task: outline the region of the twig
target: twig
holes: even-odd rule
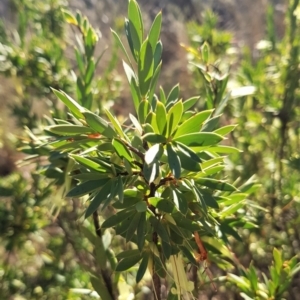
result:
[[[161,283],[160,278],[155,269],[155,265],[153,262],[153,273],[152,278],[154,287],[154,291],[153,292],[155,300],[161,300]],[[158,237],[157,232],[153,232],[152,237],[152,239],[155,245],[159,244],[158,243]]]

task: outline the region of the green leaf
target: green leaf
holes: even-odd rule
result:
[[[180,152],[185,152],[185,154],[191,158],[193,160],[198,163],[201,163],[201,160],[195,152],[191,149],[185,145],[179,142],[174,142],[174,143]]]
[[[226,218],[226,217],[231,215],[235,213],[237,211],[244,206],[244,201],[241,201],[241,202],[234,204],[228,207],[221,212],[220,217],[222,218]]]
[[[140,92],[137,81],[136,77],[133,70],[131,68],[127,63],[123,61],[123,65],[126,75],[127,78],[130,85],[130,88],[134,106],[135,107],[135,111],[138,112],[138,108],[141,101],[141,97]]]
[[[111,122],[113,126],[116,131],[120,136],[121,137],[125,139],[127,138],[124,133],[122,129],[121,125],[117,119],[112,115],[108,109],[104,109],[105,112],[107,116]]]
[[[192,97],[183,102],[183,108],[184,112],[185,112],[194,106],[200,99],[200,97],[199,96],[196,96]]]
[[[172,242],[178,245],[182,245],[183,243],[183,238],[181,234],[177,231],[174,230],[172,225],[171,227],[170,225],[170,238]]]
[[[172,213],[174,211],[174,207],[175,207],[174,203],[170,201],[165,199],[160,199],[162,200],[159,200],[156,206],[156,208],[160,210],[161,211],[168,213]]]
[[[156,109],[156,116],[157,126],[159,130],[160,134],[164,134],[165,129],[167,121],[167,115],[165,106],[162,102],[158,101],[157,100]]]
[[[150,183],[154,181],[159,175],[159,163],[156,161],[155,161],[150,165],[146,165],[148,164],[144,163],[143,168],[143,173],[146,180]]]
[[[129,218],[130,219],[135,213],[136,215],[136,211],[134,207],[129,207],[131,208],[127,208],[120,211],[108,218],[102,223],[101,227],[104,228],[111,228],[122,222],[124,220]]]
[[[151,104],[152,104],[155,91],[157,84],[158,79],[161,71],[162,63],[163,62],[160,62],[155,69],[154,74],[153,74],[150,86],[149,96],[149,100]],[[153,108],[153,105],[152,106]]]
[[[156,115],[155,113],[151,111],[149,114],[149,116],[151,119],[150,123],[152,128],[153,128],[154,132],[155,133],[159,134],[160,133],[158,128],[157,125]],[[148,116],[147,117],[148,119]]]
[[[160,86],[160,96],[159,94],[160,97],[159,98],[162,104],[163,103],[165,107],[166,104],[166,100],[167,102],[166,97],[164,90],[162,86]]]
[[[134,115],[130,114],[129,113],[129,117],[134,126],[140,135],[142,135],[143,131],[141,124],[139,122]]]
[[[137,229],[137,242],[138,248],[141,252],[144,247],[145,242],[146,228],[146,212],[142,212],[141,215],[139,223]]]
[[[198,263],[196,261],[194,256],[188,248],[184,246],[181,246],[179,247],[182,252],[188,260],[190,262],[197,266],[198,266]]]
[[[95,68],[96,66],[93,58],[91,58],[88,63],[88,64],[84,80],[85,80],[85,84],[88,86],[91,82],[93,78],[95,70]]]
[[[75,48],[76,61],[80,72],[81,77],[83,77],[85,73],[85,68],[83,58],[81,54],[77,48]]]
[[[64,18],[67,23],[72,24],[76,26],[78,26],[78,22],[74,15],[69,11],[64,9],[62,9],[62,11]]]
[[[142,45],[140,54],[138,62],[138,75],[140,91],[142,96],[146,95],[149,89],[151,82],[154,70],[153,51],[149,42],[147,38],[143,43]]]
[[[225,221],[226,222],[222,222],[219,228],[220,228],[220,230],[223,234],[232,236],[233,237],[238,240],[238,241],[243,242],[243,241],[237,232],[233,227],[230,223]],[[228,240],[226,236],[223,236],[223,239],[227,244]]]
[[[148,165],[152,164],[155,160],[159,160],[161,157],[164,151],[164,150],[161,144],[155,144],[146,151],[145,156],[145,161]]]
[[[130,64],[131,64],[131,61],[127,52],[120,38],[117,33],[113,30],[111,28],[111,31],[113,35],[115,41],[117,45],[121,48],[127,59]]]
[[[237,125],[228,125],[223,127],[222,127],[214,131],[216,133],[222,136],[225,136],[226,135],[235,129]]]
[[[153,232],[157,232],[157,233],[163,241],[170,243],[169,235],[166,229],[161,223],[160,221],[153,216],[150,216],[149,219],[150,224],[152,225],[153,231]]]
[[[273,255],[274,259],[275,268],[278,274],[280,274],[280,272],[282,268],[283,263],[282,259],[282,255],[280,251],[276,248],[274,247],[273,251]]]
[[[161,244],[163,252],[163,253],[166,259],[168,260],[172,254],[172,248],[170,243],[169,242],[165,242],[163,239]]]
[[[136,231],[139,224],[140,219],[141,215],[141,213],[137,212],[133,217],[131,221],[131,223],[128,228],[126,235],[126,243],[128,243],[132,238],[135,232]]]
[[[126,35],[129,46],[134,59],[137,63],[138,59],[141,42],[139,45],[139,43],[138,35],[135,29],[131,30],[132,24],[130,25],[131,22],[126,18],[125,19],[124,25],[125,29],[125,35]],[[133,38],[135,41],[135,46],[134,48],[133,42]]]
[[[148,133],[143,136],[143,138],[144,140],[153,144],[162,143],[166,143],[167,140],[165,136],[158,134],[152,133]]]
[[[146,122],[143,126],[143,130],[145,134],[151,133],[154,134],[154,130],[152,126],[146,121]],[[148,117],[150,118],[153,116]]]
[[[184,216],[179,212],[176,212],[171,215],[175,221],[177,226],[181,227],[182,228],[194,232],[192,231],[197,231],[201,229],[200,225],[197,223],[189,219]]]
[[[51,88],[52,90],[55,94],[69,109],[74,115],[77,119],[84,119],[83,115],[82,113],[85,109],[81,106],[73,99],[65,93],[63,91],[59,91],[55,89]]]
[[[213,110],[207,110],[198,113],[192,116],[185,121],[180,125],[179,126],[175,134],[175,137],[177,137],[188,134],[192,133],[199,132],[202,125],[209,117],[211,114]]]
[[[203,177],[207,177],[218,173],[224,169],[226,167],[223,165],[219,165],[221,166],[217,166],[211,167],[207,169],[203,169],[203,173],[199,173],[197,176],[199,178]]]
[[[145,123],[146,117],[150,111],[150,106],[149,101],[145,100],[142,100],[139,105],[138,108],[138,118],[140,123],[143,124]]]
[[[121,252],[120,252],[116,255],[115,255],[118,260],[120,260],[124,258],[128,258],[134,256],[136,256],[140,255],[140,251],[137,249],[132,249],[130,250],[125,250]]]
[[[154,206],[155,207],[157,206],[158,202],[162,199],[164,198],[161,197],[150,197],[149,196],[148,201],[149,204]],[[163,196],[165,196],[164,194]]]
[[[135,206],[138,213],[139,212],[146,212],[147,210],[147,203],[144,201],[139,201],[141,202],[137,202]]]
[[[115,271],[118,272],[123,272],[129,269],[139,262],[141,260],[141,256],[139,255],[134,255],[136,256],[132,256],[125,258],[121,259],[120,261],[117,265]]]
[[[110,180],[104,185],[103,185],[101,189],[92,200],[89,206],[86,211],[85,216],[85,218],[87,218],[94,213],[101,204],[105,201],[110,198],[109,195],[110,195],[113,182],[114,181]]]
[[[201,129],[202,132],[212,132],[218,125],[220,119],[220,115],[218,115],[210,119],[205,123]]]
[[[199,162],[195,161],[190,155],[191,154],[182,148],[176,152],[180,160],[181,166],[184,169],[190,171],[197,172],[201,171],[201,168]]]
[[[228,146],[227,146],[219,145],[221,146],[211,147],[209,149],[210,152],[220,153],[224,154],[223,153],[227,154],[228,153],[238,153],[242,152],[242,151],[234,147]]]
[[[193,185],[192,188],[192,190],[197,200],[201,205],[201,210],[206,216],[207,214],[207,207],[205,201],[203,197],[202,190],[200,189],[195,185]]]
[[[175,151],[170,144],[167,144],[167,147],[168,161],[170,169],[175,178],[179,179],[181,174],[181,167],[180,160],[178,156]]]
[[[172,191],[173,195],[173,201],[178,210],[179,211],[183,214],[185,215],[187,213],[188,209],[188,204],[186,199],[182,193],[182,192],[177,189],[173,189]]]
[[[161,60],[163,48],[162,42],[160,40],[156,45],[154,52],[154,70],[156,70],[160,63],[160,66],[162,62]]]
[[[209,60],[209,46],[207,42],[204,42],[203,46],[201,48],[202,54],[202,58],[205,64],[207,64]]]
[[[50,126],[45,129],[53,133],[65,136],[70,136],[74,135],[87,134],[94,132],[94,130],[88,127],[77,125],[52,125],[54,126]]]
[[[88,125],[97,132],[102,134],[106,137],[108,138],[112,138],[116,136],[116,132],[114,130],[108,123],[108,122],[103,119],[99,116],[90,112],[84,112],[83,114]]]
[[[161,28],[162,20],[162,14],[160,11],[156,16],[150,29],[148,38],[149,40],[149,42],[153,50],[153,52],[155,48],[157,43],[159,40]]]
[[[117,190],[118,198],[121,203],[123,203],[124,195],[124,188],[122,178],[121,176],[118,176],[118,180],[116,190]]]
[[[121,140],[117,139],[113,139],[112,144],[114,147],[119,157],[127,159],[130,163],[133,159],[130,152],[127,148],[123,143]]]
[[[202,189],[200,191],[202,195],[206,205],[213,208],[218,209],[219,207],[218,203],[215,198],[212,194]]]
[[[195,180],[197,183],[210,188],[213,189],[219,190],[232,192],[237,190],[234,186],[226,182],[225,181],[208,178],[199,178]]]
[[[133,53],[136,58],[138,58],[139,53],[143,38],[143,34],[144,30],[143,23],[141,16],[141,12],[138,4],[135,0],[131,0],[129,1],[128,10],[129,26],[130,34],[132,41],[133,45],[134,53]]]
[[[176,130],[178,125],[181,120],[182,115],[183,111],[183,106],[182,101],[178,101],[175,105],[171,107],[167,114],[167,125],[168,129],[167,131],[169,136]]]
[[[139,283],[142,279],[143,278],[148,266],[149,254],[150,253],[145,251],[142,255],[142,260],[140,264],[139,268],[136,275],[136,283]]]
[[[231,96],[231,95],[229,92],[220,102],[215,112],[215,115],[219,115],[223,113],[224,110],[227,105],[229,100],[230,100]]]
[[[171,104],[172,104],[176,102],[179,98],[179,90],[180,92],[179,84],[178,84],[174,86],[171,90],[168,96],[166,101],[167,105],[168,108]]]
[[[154,268],[154,272],[158,274],[159,277],[163,279],[164,277],[165,279],[167,275],[166,272],[166,267],[164,263],[161,258],[156,256],[156,255],[153,256],[154,264],[153,262]]]
[[[173,140],[179,142],[187,146],[194,147],[204,146],[208,146],[216,144],[223,140],[223,137],[215,133],[201,132],[197,133],[193,133],[187,134],[174,138]]]
[[[94,289],[99,295],[101,298],[102,299],[112,300],[112,298],[107,288],[107,287],[103,281],[102,278],[100,279],[93,276],[91,276],[90,279],[92,285]]]
[[[79,197],[88,194],[104,185],[108,182],[108,179],[101,179],[97,180],[90,180],[82,183],[78,185],[72,189],[67,193],[66,197]]]
[[[74,159],[77,162],[87,168],[91,170],[93,170],[99,172],[106,172],[106,170],[99,164],[89,159],[78,155],[72,154],[70,154],[70,157]]]

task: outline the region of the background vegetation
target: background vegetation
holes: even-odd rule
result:
[[[24,0],[6,2],[15,24],[10,28],[8,19],[3,19],[0,29],[0,69],[5,95],[1,101],[0,216],[0,299],[90,299],[98,296],[100,280],[111,276],[117,262],[122,260],[122,251],[135,249],[121,238],[115,238],[114,231],[106,230],[100,240],[94,218],[82,219],[87,205],[76,197],[63,198],[80,178],[65,176],[75,168],[66,151],[54,152],[46,145],[48,132],[43,128],[66,121],[77,124],[50,88],[61,90],[70,95],[83,107],[103,116],[105,109],[114,112],[121,124],[125,123],[129,112],[135,112],[126,78],[120,64],[121,52],[116,41],[110,33],[108,22],[124,41],[123,16],[116,15],[122,10],[116,5],[112,11],[117,14],[100,20],[102,36],[80,12],[74,17],[65,10],[69,8],[65,1],[51,0],[40,2]],[[211,120],[228,129],[221,156],[226,155],[224,164],[217,165],[222,171],[215,179],[227,179],[239,189],[239,193],[216,192],[216,186],[210,186],[213,197],[217,199],[220,209],[211,206],[209,212],[221,222],[221,227],[203,233],[203,242],[208,252],[208,259],[201,262],[196,273],[199,291],[186,297],[206,299],[273,299],[296,299],[299,292],[299,250],[300,244],[299,219],[300,163],[299,114],[300,93],[299,86],[300,10],[299,1],[291,0],[285,8],[284,27],[275,10],[277,3],[271,3],[265,14],[265,27],[259,28],[260,41],[249,40],[244,32],[246,48],[240,42],[242,32],[224,30],[220,25],[226,16],[207,11],[201,16],[195,15],[188,4],[184,15],[179,14],[177,5],[170,6],[162,24],[162,35],[172,35],[172,16],[179,16],[185,23],[174,30],[183,30],[188,34],[181,40],[173,31],[174,40],[163,41],[161,85],[169,92],[182,71],[184,75],[179,98],[187,99],[195,95],[200,95],[193,104],[198,112],[214,108],[218,111]],[[116,273],[113,278],[114,293],[120,292],[119,299],[131,299],[133,293],[137,299],[151,299],[151,277],[148,273],[139,284],[134,283],[138,268],[134,267],[127,272]],[[178,60],[189,61],[187,70],[174,69],[168,58],[173,56]],[[158,10],[154,3],[149,15],[145,16],[145,27],[149,28]],[[195,281],[193,268],[188,263],[192,258],[183,261],[190,280]],[[170,278],[162,281],[164,300],[171,282]],[[101,222],[112,214],[112,209],[101,213]],[[106,251],[104,267],[100,249],[104,244]],[[171,52],[174,44],[180,49],[180,56]],[[109,43],[109,50],[102,56],[105,47],[104,41]],[[83,141],[73,146],[84,150]],[[15,162],[23,158],[22,166],[17,168]],[[238,153],[232,147],[242,150]]]

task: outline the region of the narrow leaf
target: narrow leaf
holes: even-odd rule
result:
[[[141,256],[139,255],[134,255],[136,256],[132,256],[125,258],[124,258],[120,261],[116,267],[115,271],[118,272],[123,272],[129,269],[139,262],[141,260]]]
[[[154,50],[159,39],[160,35],[162,20],[162,14],[160,11],[155,18],[149,32],[149,38],[148,36],[149,42],[150,44],[153,50]]]
[[[168,130],[167,128],[168,136],[170,136],[176,130],[178,125],[181,120],[182,115],[183,111],[183,106],[182,101],[178,101],[175,105],[171,107],[167,114],[167,124]]]
[[[194,147],[204,146],[208,146],[216,144],[223,140],[223,137],[215,133],[201,132],[197,133],[193,133],[187,134],[174,138],[174,141],[178,141],[187,146]]]
[[[146,95],[149,89],[151,82],[154,70],[153,51],[149,42],[147,38],[142,45],[140,54],[138,62],[138,75],[140,91],[142,96]]]
[[[145,161],[147,164],[151,164],[154,160],[159,160],[161,157],[163,153],[163,148],[161,144],[156,144],[151,147],[150,147],[145,154]]]
[[[127,59],[130,64],[131,64],[131,61],[127,52],[120,38],[117,33],[113,30],[111,28],[111,31],[115,40],[116,44],[121,48]]]
[[[179,179],[181,174],[181,166],[180,161],[178,156],[170,144],[167,144],[167,147],[168,161],[170,169],[175,178]]]
[[[185,112],[194,106],[200,99],[200,97],[199,96],[196,96],[192,97],[183,102],[183,104],[184,112]]]
[[[88,134],[94,132],[94,130],[88,127],[76,125],[54,125],[53,126],[49,126],[46,130],[59,135],[68,136],[84,134]]]
[[[166,128],[167,119],[167,115],[165,106],[162,102],[158,101],[157,100],[156,109],[156,114],[157,126],[161,134],[164,134],[165,126]]]
[[[142,260],[140,264],[139,268],[136,275],[136,282],[139,283],[142,279],[147,269],[148,265],[149,256],[149,252],[144,252],[142,255]]]
[[[212,189],[220,190],[225,191],[231,191],[229,192],[237,191],[237,189],[232,185],[224,181],[208,178],[200,178],[195,180],[197,181],[196,182],[201,185],[206,186]]]
[[[111,192],[111,189],[113,181],[111,180],[109,180],[101,189],[96,195],[91,202],[91,203],[87,209],[85,214],[85,218],[87,218],[94,213],[101,204],[108,199]]]
[[[139,213],[136,213],[132,219],[131,223],[128,228],[126,235],[126,242],[128,243],[132,238],[137,229],[140,219],[141,215],[141,213],[137,212]]]
[[[82,113],[84,110],[85,109],[81,106],[73,99],[65,93],[52,88],[52,90],[55,94],[69,109],[74,115],[77,119],[84,119]]]
[[[116,136],[116,132],[114,130],[108,123],[108,122],[103,119],[99,116],[93,113],[89,112],[84,112],[83,114],[88,125],[97,132],[102,133],[105,137],[112,138],[115,136]]]
[[[72,189],[67,193],[66,197],[79,197],[90,193],[97,189],[101,188],[101,186],[105,185],[108,181],[108,179],[100,179],[98,180],[90,180],[82,183],[78,185]]]
[[[70,158],[71,156],[75,161],[79,163],[85,167],[91,170],[92,170],[103,173],[105,171],[101,165],[89,159],[78,155],[72,154],[70,154]]]
[[[113,126],[116,131],[120,136],[121,137],[127,139],[127,138],[124,133],[122,129],[121,125],[117,119],[112,115],[108,109],[104,109],[105,112],[107,116],[111,122]]]
[[[153,133],[148,133],[143,136],[144,141],[145,140],[153,144],[160,143],[165,143],[167,141],[166,137],[165,137],[162,135],[157,134]]]
[[[175,134],[175,137],[178,137],[187,134],[192,133],[199,132],[202,125],[210,116],[213,111],[214,110],[207,110],[198,113],[192,116],[185,121],[180,125],[179,126]]]

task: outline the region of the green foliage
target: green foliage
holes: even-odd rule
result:
[[[273,265],[269,268],[270,278],[268,278],[266,274],[262,273],[263,282],[258,282],[258,272],[252,264],[250,266],[248,270],[243,270],[241,276],[237,276],[233,274],[228,275],[229,280],[236,284],[241,291],[240,295],[246,300],[255,299],[283,299],[285,293],[288,289],[292,283],[292,279],[300,270],[300,263],[297,263],[297,258],[295,257],[285,262],[283,257],[282,252],[274,248],[273,253]]]
[[[299,138],[299,80],[299,0],[291,0],[287,16],[287,32],[282,41],[277,40],[272,9],[268,11],[267,40],[258,44],[255,60],[246,53],[242,61],[229,55],[230,34],[216,29],[217,19],[212,12],[205,13],[202,26],[192,22],[187,26],[191,39],[191,47],[185,47],[192,62],[192,83],[200,94],[187,99],[182,97],[179,83],[168,91],[158,84],[162,65],[162,44],[160,40],[162,14],[158,13],[146,34],[139,4],[134,0],[128,2],[128,16],[125,20],[126,46],[120,33],[112,30],[114,42],[111,61],[101,78],[94,76],[102,55],[96,58],[100,35],[84,16],[67,11],[61,1],[40,2],[36,7],[34,0],[15,2],[18,15],[18,39],[10,41],[7,35],[1,36],[2,73],[17,80],[16,88],[22,101],[12,109],[21,124],[29,127],[20,149],[36,162],[30,178],[26,180],[17,174],[0,181],[1,251],[5,251],[4,259],[0,261],[0,298],[19,297],[35,299],[88,299],[92,297],[115,300],[119,297],[143,297],[145,286],[151,286],[155,299],[198,298],[199,290],[205,289],[205,284],[226,280],[223,286],[228,297],[234,289],[245,299],[285,299],[299,269],[296,255],[298,251],[298,221],[296,217],[287,220],[284,214],[292,206],[298,212],[299,158],[297,145]],[[116,99],[119,85],[113,71],[118,59],[118,48],[124,56],[123,65],[131,93],[133,112],[126,118],[116,116],[114,110],[108,108],[107,99]],[[74,58],[78,68],[70,76],[65,56],[65,21],[79,32]],[[41,122],[39,116],[32,114],[33,102],[46,97],[52,100],[48,106],[52,113]],[[253,173],[257,174],[263,186],[257,184]],[[209,272],[209,262],[218,267]],[[233,60],[237,68],[228,72]],[[247,269],[242,265],[248,265],[250,256],[253,261]],[[35,37],[28,40],[29,30]],[[161,296],[161,284],[166,292]]]
[[[299,1],[291,0],[287,11],[286,24],[286,33],[282,40],[278,39],[274,22],[274,9],[269,7],[267,17],[267,39],[258,43],[255,56],[245,49],[241,62],[233,58],[224,51],[217,70],[211,66],[204,66],[207,59],[203,50],[199,53],[194,49],[200,45],[195,43],[194,32],[190,31],[193,48],[186,48],[192,61],[196,67],[193,71],[195,76],[201,73],[201,81],[196,83],[198,88],[203,89],[203,83],[208,82],[210,88],[206,89],[209,96],[209,105],[218,106],[223,109],[227,105],[224,116],[217,121],[227,123],[234,119],[238,124],[237,128],[230,134],[230,138],[227,144],[243,150],[243,154],[234,154],[229,157],[229,161],[232,178],[240,177],[245,180],[254,173],[263,184],[259,194],[254,195],[253,200],[267,210],[260,213],[253,211],[253,207],[246,207],[245,214],[257,215],[258,228],[253,227],[239,232],[246,245],[234,243],[235,253],[239,256],[249,253],[257,270],[252,266],[238,275],[232,275],[239,289],[243,289],[243,298],[248,299],[282,299],[288,296],[288,288],[295,279],[297,267],[293,273],[286,269],[277,273],[289,274],[283,279],[278,279],[272,268],[266,273],[264,282],[260,281],[259,270],[266,269],[271,260],[266,258],[271,256],[274,246],[284,248],[284,259],[290,259],[287,264],[296,265],[296,258],[290,258],[299,253],[298,242],[292,246],[290,241],[298,241],[298,220],[299,168],[298,162],[299,116],[299,52],[300,48],[299,35],[299,17],[297,13],[299,9]],[[230,78],[226,73],[233,61],[238,70],[230,72]],[[203,35],[210,23],[201,25],[198,30]],[[203,39],[212,44],[216,39]],[[277,288],[269,282],[276,281]],[[211,72],[211,76],[205,75],[207,70]],[[228,92],[227,81],[232,90]],[[222,80],[226,81],[226,85],[222,85]]]
[[[226,148],[219,144],[234,127],[219,128],[218,122],[226,101],[223,95],[227,82],[227,78],[219,79],[220,85],[217,93],[208,93],[207,104],[208,109],[200,112],[189,110],[199,97],[195,97],[185,101],[180,98],[180,87],[176,84],[167,95],[161,86],[159,96],[155,94],[158,79],[161,67],[161,43],[159,36],[161,25],[161,14],[157,15],[148,35],[146,37],[138,3],[132,0],[128,7],[128,17],[125,21],[126,36],[133,60],[127,52],[118,35],[113,31],[114,37],[125,55],[127,61],[122,63],[129,82],[136,115],[130,115],[131,124],[125,126],[106,109],[106,119],[91,111],[91,102],[76,101],[63,92],[54,90],[55,95],[68,107],[71,122],[61,119],[55,119],[56,124],[46,128],[45,133],[51,135],[51,142],[46,146],[56,152],[63,151],[75,163],[71,171],[71,175],[77,184],[68,192],[67,197],[78,197],[86,195],[87,203],[85,218],[92,216],[98,222],[98,210],[104,221],[101,226],[102,232],[114,229],[115,235],[124,239],[131,249],[116,256],[117,264],[109,260],[110,249],[103,246],[101,269],[106,275],[106,270],[113,269],[112,277],[98,274],[91,282],[97,292],[115,297],[108,286],[117,284],[122,271],[134,272],[138,282],[142,281],[148,266],[148,271],[152,274],[154,283],[154,293],[160,298],[160,277],[165,277],[171,266],[171,277],[168,281],[176,283],[172,293],[186,294],[192,291],[197,282],[182,281],[182,275],[174,266],[181,266],[180,270],[184,272],[184,262],[181,257],[197,266],[195,253],[200,252],[201,259],[206,260],[207,253],[201,241],[197,242],[196,237],[206,238],[207,245],[219,240],[220,245],[226,244],[229,236],[239,237],[234,224],[228,220],[234,215],[242,221],[242,226],[247,226],[248,218],[238,213],[247,202],[247,192],[256,185],[253,181],[243,188],[243,193],[237,188],[222,179],[221,172],[224,167],[224,157],[220,156]],[[211,89],[213,77],[206,69],[200,70],[206,79],[207,92]],[[209,45],[203,44],[203,62],[208,65],[209,61]],[[67,18],[80,27],[81,22],[68,13]],[[215,113],[210,109],[219,103]],[[85,77],[85,72],[80,72],[80,78]],[[87,49],[84,57],[90,56]],[[239,150],[230,148],[234,152]],[[135,265],[139,263],[137,271]],[[221,253],[215,249],[215,253]]]

